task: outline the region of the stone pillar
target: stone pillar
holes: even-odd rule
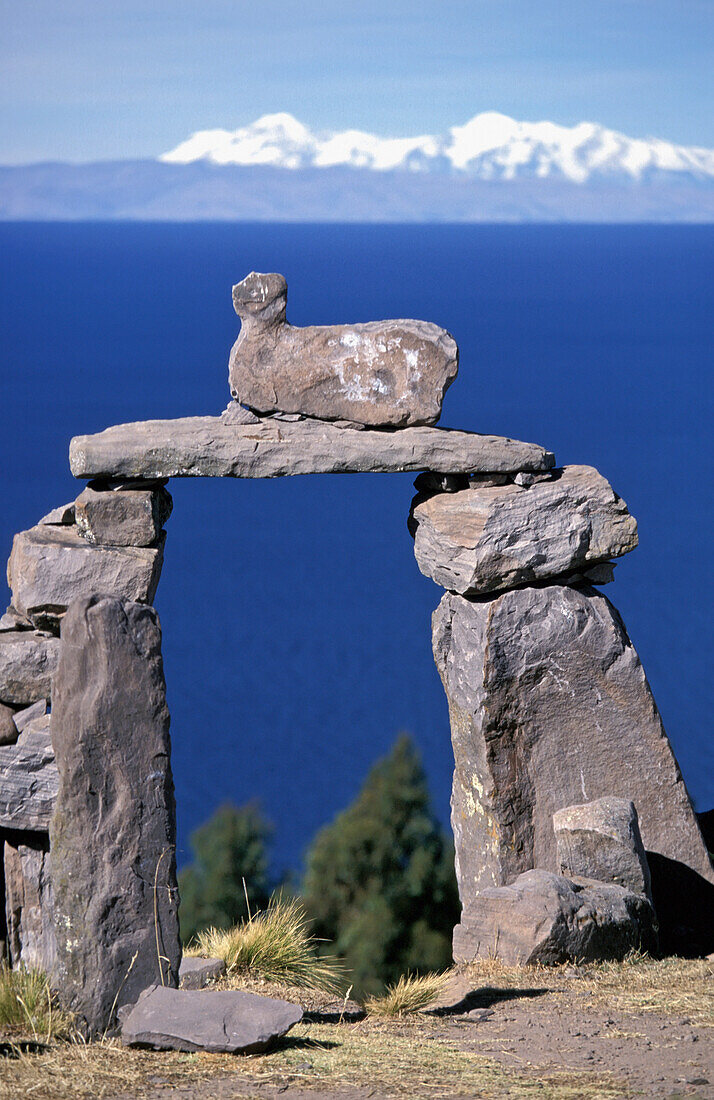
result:
[[[52,908],[52,892],[49,871],[49,841],[46,833],[8,833],[4,842],[3,864],[6,898],[7,951],[10,964],[15,967],[37,968],[50,973],[55,963],[55,941]]]
[[[176,987],[181,952],[178,928],[178,896],[175,860],[175,799],[170,764],[169,712],[166,705],[160,629],[156,612],[150,607],[111,597],[92,596],[71,603],[62,621],[59,665],[53,683],[52,737],[59,777],[56,808],[50,827],[50,853],[57,948],[53,982],[64,1002],[82,1018],[90,1035],[112,1026],[118,1007],[136,1001],[142,990],[155,983]]]
[[[652,875],[652,890],[664,949],[701,947],[714,897],[714,873],[684,782],[667,738],[641,664],[620,617],[608,600],[591,586],[554,585],[518,588],[475,600],[447,592],[433,618],[434,655],[448,697],[455,762],[452,808],[459,885],[465,920],[472,900],[487,887],[510,884],[518,875],[533,868],[560,871],[552,814],[564,807],[612,796],[634,802]]]

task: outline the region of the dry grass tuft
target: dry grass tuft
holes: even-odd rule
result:
[[[210,928],[200,933],[184,953],[188,955],[221,958],[225,963],[230,979],[241,975],[292,986],[338,994],[343,990],[345,978],[344,966],[335,957],[317,955],[317,939],[312,936],[304,908],[299,900],[279,897],[272,898],[267,909],[255,915],[231,929],[225,930]]]
[[[4,965],[0,967],[0,1030],[9,1038],[16,1037],[31,1038],[36,1042],[47,1042],[56,1037],[69,1034],[72,1028],[71,1017],[59,1009],[51,992],[47,978],[43,972],[37,969],[21,969],[12,970]]]
[[[449,975],[431,973],[423,975],[402,975],[395,984],[388,986],[385,995],[369,997],[365,1002],[365,1009],[368,1015],[378,1017],[400,1017],[412,1014],[431,1007],[445,990]]]

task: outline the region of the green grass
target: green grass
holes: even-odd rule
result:
[[[272,898],[266,910],[227,930],[210,928],[201,932],[184,952],[188,955],[223,959],[229,978],[243,976],[336,994],[344,990],[345,974],[342,964],[334,957],[317,955],[317,939],[311,934],[304,908],[298,899],[285,899],[279,896]]]
[[[35,1041],[48,1042],[53,1038],[67,1034],[71,1029],[71,1018],[58,1008],[51,992],[47,978],[39,969],[21,969],[12,970],[3,965],[0,969],[0,1030],[10,1038],[20,1035],[27,1038],[32,1037]]]
[[[388,986],[385,995],[368,997],[365,1003],[365,1009],[368,1015],[378,1017],[400,1017],[418,1012],[433,1005],[445,989],[448,978],[447,974],[431,973],[419,976],[402,975],[395,984]]]

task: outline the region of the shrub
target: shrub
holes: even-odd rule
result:
[[[310,932],[304,908],[298,899],[285,899],[279,896],[271,899],[267,909],[228,930],[210,928],[199,933],[187,950],[187,954],[224,959],[229,976],[245,975],[283,984],[338,994],[342,991],[345,971],[335,958],[317,955],[317,942]]]
[[[434,1004],[445,988],[448,975],[431,973],[419,976],[402,975],[396,983],[388,987],[385,995],[368,997],[365,1002],[365,1009],[370,1016],[389,1017],[408,1015],[427,1008]]]
[[[20,969],[12,970],[3,964],[0,968],[0,1027],[11,1033],[31,1034],[36,1041],[48,1041],[52,1038],[70,1033],[71,1028],[71,1017],[57,1006],[47,978],[43,972],[37,969]]]

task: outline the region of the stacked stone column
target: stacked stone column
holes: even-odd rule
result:
[[[612,580],[612,560],[637,546],[636,525],[624,503],[596,470],[586,467],[568,467],[509,477],[418,478],[410,520],[419,568],[447,590],[433,618],[433,654],[448,698],[455,763],[451,808],[463,915],[454,937],[455,958],[462,960],[499,952],[487,930],[497,918],[490,909],[484,924],[485,896],[534,870],[560,872],[552,815],[563,808],[613,796],[634,802],[652,873],[653,894],[665,947],[697,943],[697,899],[711,898],[714,874],[689,798],[638,657],[619,614],[597,586]]]
[[[163,527],[171,512],[171,499],[162,482],[101,481],[88,486],[72,504],[55,509],[34,527],[15,536],[7,572],[13,601],[0,622],[0,846],[4,888],[2,923],[4,952],[11,965],[37,966],[53,974],[65,955],[68,939],[57,911],[58,882],[66,909],[68,894],[92,896],[98,887],[74,870],[68,878],[57,874],[49,842],[58,800],[65,820],[83,821],[82,809],[68,776],[79,764],[89,776],[80,727],[57,731],[53,708],[57,673],[65,643],[61,637],[68,610],[87,599],[107,598],[123,610],[116,621],[133,621],[142,607],[155,625],[154,651],[160,644],[158,624],[150,607],[160,576],[165,538]],[[117,628],[101,654],[96,636],[86,636],[88,668],[114,709],[91,731],[85,744],[102,753],[112,800],[128,779],[111,775],[110,741],[120,744],[127,759],[135,758],[142,732],[107,681],[112,646],[121,646],[122,631]],[[169,849],[160,883],[175,887],[175,815],[167,754],[168,785],[153,797],[157,805],[163,805],[166,819],[163,846]],[[108,836],[97,840],[96,831],[85,820],[81,857],[88,861],[95,844],[108,856]],[[147,869],[156,845],[137,821],[129,821],[145,850]],[[176,971],[177,927],[174,946],[167,950],[167,974]],[[83,690],[76,676],[68,686],[65,675],[65,695]],[[148,653],[138,659],[138,670],[151,663]],[[63,751],[57,750],[59,732]]]

